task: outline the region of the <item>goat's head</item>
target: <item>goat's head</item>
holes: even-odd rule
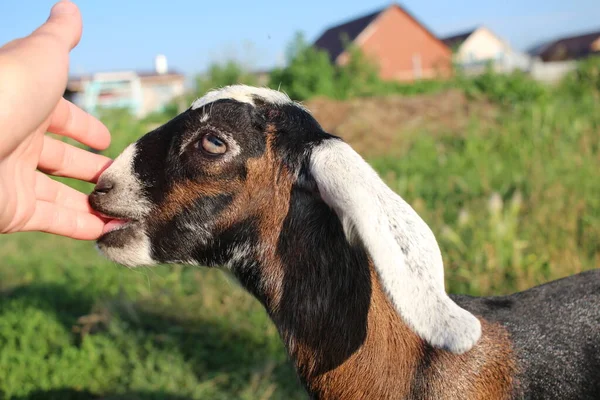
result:
[[[426,224],[407,203],[387,187],[371,167],[341,139],[326,133],[305,109],[280,92],[243,86],[231,86],[209,93],[194,103],[191,108],[129,146],[102,175],[90,200],[91,206],[111,219],[98,243],[100,250],[113,261],[130,266],[164,263],[180,263],[246,269],[246,274],[261,276],[261,263],[256,260],[276,251],[282,223],[290,207],[292,188],[299,188],[310,193],[329,206],[340,219],[349,244],[360,243],[371,257],[385,292],[409,327],[431,345],[459,353],[469,350],[481,336],[479,320],[455,304],[445,293],[442,258],[434,236]]]

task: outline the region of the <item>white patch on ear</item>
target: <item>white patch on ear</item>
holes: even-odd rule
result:
[[[410,328],[430,345],[457,353],[462,353],[471,349],[481,336],[481,325],[476,317],[453,302],[446,293],[444,285],[443,261],[436,239],[428,226],[405,201],[388,187],[366,161],[347,144],[339,139],[331,139],[314,148],[310,162],[311,171],[323,200],[336,212],[342,223],[347,237],[350,242],[360,239],[372,259],[383,288],[400,315]]]
[[[302,106],[294,102],[284,93],[272,89],[255,87],[244,85],[232,85],[210,91],[203,96],[192,103],[191,108],[193,110],[200,108],[207,104],[220,100],[229,99],[254,105],[254,97],[257,96],[269,103],[279,105],[284,105],[286,104],[295,105],[302,108]]]

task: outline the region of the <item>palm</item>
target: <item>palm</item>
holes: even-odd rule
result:
[[[4,188],[9,195],[6,204],[8,215],[12,216],[6,225],[2,223],[2,232],[10,232],[22,230],[35,213],[36,203],[36,176],[39,172],[36,171],[43,145],[43,132],[36,132],[24,140],[17,148],[12,155],[7,161],[9,165],[8,171],[1,176],[2,181],[9,187]]]
[[[62,133],[85,143],[98,147],[98,141],[106,143],[106,138],[99,134],[103,133],[107,136],[106,128],[70,103],[62,99],[50,118],[22,140],[0,164],[0,179],[5,197],[1,200],[5,210],[0,216],[0,233],[33,230],[39,230],[82,239],[95,239],[101,232],[103,223],[101,219],[93,214],[88,204],[86,195],[51,179],[44,172],[58,176],[64,176],[94,182],[101,171],[110,163],[110,159],[86,151],[45,135],[46,130]],[[66,126],[66,121],[79,121],[85,123]]]

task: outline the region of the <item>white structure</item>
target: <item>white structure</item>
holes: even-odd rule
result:
[[[185,92],[185,76],[181,74],[168,70],[167,58],[163,55],[158,55],[154,61],[154,70],[148,71],[120,71],[99,73],[70,79],[64,96],[92,114],[96,114],[100,109],[115,108],[127,109],[134,115],[141,118],[155,111],[160,111],[168,104]]]
[[[512,48],[510,44],[482,25],[478,28],[442,39],[443,42],[455,51],[454,61],[466,72],[476,73],[483,71],[488,64],[491,64],[497,72],[511,72],[517,70],[528,71],[531,63],[531,58],[525,53],[520,52]]]
[[[167,61],[166,56],[160,54],[156,56],[155,61],[155,70],[157,74],[162,75],[166,74],[168,71],[168,65]]]

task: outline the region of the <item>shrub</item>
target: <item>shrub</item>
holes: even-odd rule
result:
[[[528,103],[537,101],[541,101],[547,98],[549,94],[548,88],[543,84],[533,79],[523,72],[518,71],[508,74],[500,74],[495,72],[489,66],[483,74],[473,77],[466,77],[459,72],[456,78],[456,85],[464,91],[470,98],[480,98],[484,97],[494,102],[504,105],[510,105],[520,103]]]
[[[271,72],[269,86],[275,89],[281,89],[287,93],[290,97],[296,100],[303,100],[315,96],[320,96],[335,97],[335,72],[334,68],[325,52],[318,50],[311,46],[306,42],[302,33],[297,33],[292,42],[288,47],[286,54],[286,67],[276,69]]]
[[[574,97],[579,97],[590,94],[598,99],[600,96],[600,56],[593,56],[579,63],[576,69],[564,77],[559,86],[561,92],[568,94]]]

